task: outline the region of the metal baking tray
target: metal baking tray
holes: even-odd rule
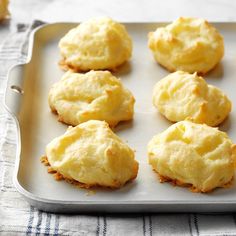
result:
[[[133,40],[133,54],[132,59],[118,70],[115,75],[120,77],[125,86],[132,91],[136,99],[134,120],[129,122],[123,122],[116,127],[115,131],[122,139],[127,140],[130,146],[136,150],[136,159],[141,163],[137,179],[118,190],[96,189],[92,193],[63,181],[55,181],[52,175],[48,174],[46,168],[40,162],[40,158],[45,152],[45,147],[53,138],[63,134],[68,126],[57,121],[57,117],[50,111],[47,100],[49,88],[55,82],[59,80],[63,73],[58,64],[60,57],[57,45],[60,38],[70,29],[76,25],[72,23],[56,23],[42,26],[35,30],[30,37],[28,63],[24,65],[18,65],[10,70],[8,78],[8,83],[6,91],[5,102],[7,109],[15,119],[18,133],[18,140],[14,180],[15,187],[26,199],[29,203],[42,210],[53,212],[158,212],[224,212],[236,210],[236,184],[231,188],[225,189],[221,188],[207,194],[193,193],[186,188],[180,187],[175,187],[168,183],[159,183],[157,176],[152,170],[147,161],[146,145],[153,136],[169,127],[171,123],[161,116],[156,109],[152,106],[151,97],[153,87],[156,82],[169,73],[155,62],[147,46],[147,34],[164,23],[125,23],[127,29]],[[214,23],[224,37],[225,41],[225,55],[221,63],[212,71],[205,76],[208,83],[220,87],[229,97],[233,102],[233,110],[228,119],[220,126],[221,130],[226,131],[233,141],[236,142],[236,115],[235,111],[236,99],[236,77],[236,23]],[[19,94],[18,87],[24,92]]]

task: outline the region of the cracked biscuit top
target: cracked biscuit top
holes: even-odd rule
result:
[[[226,133],[220,131],[216,128],[210,127],[204,124],[198,124],[187,121],[181,121],[169,127],[168,129],[152,138],[148,145],[148,149],[149,163],[156,172],[161,176],[180,185],[192,184],[192,190],[203,192],[208,192],[217,187],[224,187],[232,181],[234,176],[236,149],[229,138]]]
[[[61,64],[76,71],[82,71],[106,69],[112,70],[122,64],[130,58],[132,53],[132,41],[126,30],[125,26],[107,17],[103,17],[99,18],[94,18],[80,24],[75,28],[71,29],[59,42],[59,47],[62,58]]]
[[[95,120],[105,120],[111,126],[115,126],[119,121],[129,120],[133,118],[135,100],[131,92],[122,85],[121,81],[114,76],[108,71],[91,71],[84,74],[68,71],[63,76],[61,80],[53,85],[50,90],[48,99],[51,110],[58,114],[59,120],[67,124],[75,126],[81,123],[92,119]]]
[[[133,150],[116,135],[112,131],[109,126],[105,121],[91,120],[74,127],[69,127],[63,135],[52,140],[46,147],[46,155],[51,168],[61,174],[64,178],[77,181],[85,187],[100,186],[115,188],[121,187],[127,182],[136,178],[138,171],[138,163],[135,159]]]
[[[215,28],[204,19],[190,18],[181,17],[165,27],[157,28],[155,32],[150,32],[148,36],[148,45],[152,52],[156,61],[173,73],[173,71],[182,70],[192,73],[196,72],[204,74],[214,68],[224,55],[224,43],[223,38]]]
[[[220,124],[228,115],[231,110],[231,103],[227,96],[218,88],[214,86],[207,84],[204,79],[196,74],[197,73],[191,74],[182,71],[178,71],[168,75],[156,83],[153,92],[153,103],[155,107],[157,107],[161,114],[162,114],[169,120],[174,122],[184,120],[188,118],[197,123],[205,123],[210,126],[216,126]]]

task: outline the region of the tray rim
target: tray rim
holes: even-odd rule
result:
[[[77,205],[82,205],[80,206],[89,205],[126,205],[176,205],[180,204],[189,205],[209,205],[207,204],[216,205],[236,205],[236,199],[234,200],[221,201],[215,200],[208,201],[196,200],[166,200],[162,201],[158,200],[134,200],[136,201],[124,200],[118,202],[110,200],[100,201],[96,200],[82,201],[74,201],[54,200],[40,197],[28,191],[20,185],[17,175],[18,175],[20,161],[21,155],[21,134],[19,122],[16,116],[13,111],[11,111],[6,102],[8,87],[10,79],[10,75],[15,68],[20,67],[24,67],[31,63],[34,44],[35,36],[38,32],[45,28],[50,27],[56,25],[63,25],[68,24],[75,25],[80,23],[66,21],[64,22],[46,23],[37,27],[31,32],[29,37],[27,57],[25,63],[17,64],[12,66],[8,69],[7,76],[6,86],[5,90],[4,95],[3,105],[8,114],[12,117],[16,126],[16,132],[17,130],[16,139],[16,145],[15,164],[13,176],[13,183],[16,189],[30,204],[34,202],[32,205],[37,205],[37,203],[68,205],[72,206]],[[136,25],[141,24],[145,25],[146,24],[165,24],[170,23],[166,21],[162,21],[154,22],[150,21],[148,22],[121,22],[127,24],[132,24]],[[209,22],[218,25],[236,25],[236,21],[211,21]],[[126,210],[121,212],[127,212]],[[186,208],[186,212],[188,211]]]

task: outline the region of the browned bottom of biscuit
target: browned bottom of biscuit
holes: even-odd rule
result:
[[[167,69],[170,73],[178,71],[180,69],[176,69],[172,67],[169,67],[165,65],[159,61],[156,61],[159,65],[165,69]],[[197,71],[197,74],[200,76],[202,76],[213,70],[216,66],[214,66],[214,67],[207,71]],[[188,73],[192,73],[194,72],[190,72]]]
[[[57,115],[57,119],[59,123],[60,122],[64,124],[72,126],[77,126],[75,125],[64,121],[63,117],[58,114],[57,110],[50,106],[51,112],[56,115]]]
[[[55,170],[51,167],[49,161],[48,163],[48,158],[46,156],[42,156],[40,159],[41,163],[45,165],[46,166],[48,166],[47,170],[49,174],[53,174],[55,180],[59,181],[64,180],[69,183],[74,185],[79,186],[79,187],[88,189],[89,188],[93,186],[86,184],[85,184],[75,180],[64,177],[62,174]]]
[[[79,125],[77,124],[72,124],[70,123],[65,121],[63,117],[58,114],[57,110],[51,107],[50,108],[52,113],[56,115],[57,115],[58,118],[56,119],[60,122],[67,125],[74,126],[72,127]],[[133,118],[129,119],[125,119],[115,122],[112,123],[105,120],[109,125],[109,126],[113,131],[117,125],[123,122],[123,123],[126,122],[130,122],[128,121],[132,122],[133,120]],[[101,120],[103,121],[102,119]]]
[[[77,69],[71,65],[66,63],[65,59],[61,59],[58,63],[58,64],[61,69],[65,71],[72,70],[74,72],[79,72],[80,71],[78,67]]]
[[[84,70],[78,67],[76,67],[72,65],[71,64],[66,62],[65,58],[61,59],[58,63],[59,66],[62,70],[66,71],[70,70],[76,73],[82,72],[86,73],[84,72],[89,72],[91,70],[107,70],[113,73],[117,72],[124,64],[126,64],[127,61],[126,61],[119,65],[115,67],[110,67],[98,69],[91,69],[93,68],[85,70]]]
[[[5,21],[9,20],[11,15],[10,14],[8,10],[5,15],[1,17],[0,16],[0,21],[1,23]]]
[[[122,185],[119,183],[118,182],[114,183],[114,186],[105,186],[97,184],[88,184],[82,183],[76,180],[68,178],[62,175],[62,174],[55,170],[51,167],[49,162],[47,156],[42,156],[40,159],[41,163],[48,167],[48,172],[49,174],[53,174],[55,180],[59,181],[64,180],[69,183],[79,187],[81,188],[88,189],[92,188],[99,187],[110,189],[117,189],[123,186],[127,183],[132,181],[133,180],[137,177],[137,172],[132,178]],[[137,166],[134,167],[138,170],[138,163]]]
[[[205,190],[199,189],[191,184],[189,183],[185,183],[181,181],[176,179],[172,179],[168,177],[164,176],[161,175],[154,170],[155,174],[156,172],[159,178],[160,183],[166,182],[170,182],[172,185],[177,186],[184,187],[188,187],[188,188],[191,192],[198,193],[209,193],[213,191],[214,189]],[[234,179],[233,177],[230,181],[222,186],[219,186],[225,188],[230,188],[232,185]],[[218,188],[219,188],[219,187],[215,187]]]

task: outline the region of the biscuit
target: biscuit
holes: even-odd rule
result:
[[[61,80],[53,85],[49,92],[49,103],[51,110],[57,113],[59,117],[59,120],[67,124],[75,126],[81,123],[92,119],[97,120],[105,120],[111,126],[115,126],[118,122],[133,119],[134,105],[135,100],[131,92],[122,85],[121,81],[114,76],[108,71],[91,71],[84,74],[76,73],[69,71],[63,75]]]
[[[9,3],[9,1],[7,0],[1,0],[0,3],[0,20],[2,20],[8,17],[9,15],[8,7]]]
[[[181,70],[192,73],[197,72],[202,74],[206,73],[215,67],[220,61],[224,54],[224,43],[223,38],[216,29],[205,20],[203,19],[181,17],[165,27],[160,27],[154,32],[150,32],[148,36],[148,45],[152,52],[156,61],[173,73],[173,71]]]
[[[195,73],[191,74],[181,71],[176,72],[172,73],[165,77],[156,84],[153,91],[153,103],[155,107],[157,107],[161,114],[162,114],[169,120],[174,122],[184,120],[188,118],[197,123],[205,123],[210,126],[216,126],[220,124],[227,117],[231,110],[231,103],[227,96],[219,89],[211,85],[208,85],[203,78],[199,76]]]
[[[188,185],[192,186],[192,190],[198,192],[208,192],[218,187],[228,186],[234,178],[234,169],[236,153],[236,149],[229,138],[226,133],[220,131],[216,128],[210,127],[204,124],[198,124],[187,121],[181,121],[169,127],[168,129],[152,138],[148,145],[148,149],[149,163],[156,172],[160,175],[161,179],[171,181],[178,185]]]
[[[83,23],[72,29],[60,40],[59,45],[60,52],[63,58],[61,64],[76,71],[101,70],[108,69],[113,70],[117,67],[122,64],[130,58],[132,53],[132,41],[126,30],[125,26],[107,17],[102,17],[89,20]]]
[[[74,180],[80,183],[80,186],[87,188],[94,186],[99,186],[115,188],[119,188],[129,181],[136,178],[138,171],[138,162],[135,160],[134,151],[116,135],[112,131],[109,126],[105,121],[90,120],[75,127],[69,127],[65,133],[65,134],[52,140],[46,147],[46,154],[48,162],[52,169],[68,180]]]

